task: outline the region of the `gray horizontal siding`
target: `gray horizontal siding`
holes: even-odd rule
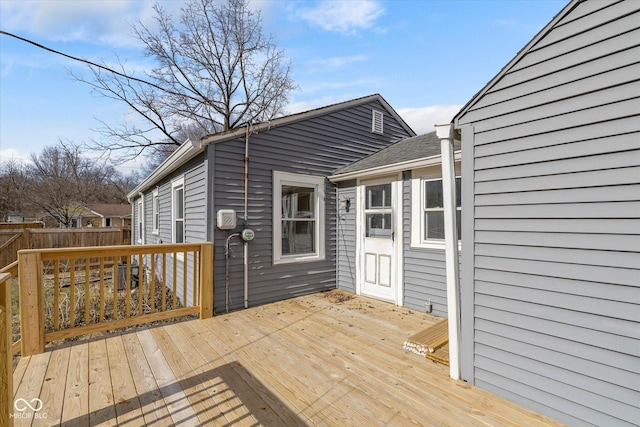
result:
[[[640,417],[640,256],[640,67],[640,4],[631,0],[616,3],[587,1],[581,3],[524,54],[457,122],[473,126],[473,173],[463,176],[463,188],[473,189],[464,199],[473,198],[473,232],[462,243],[473,250],[471,269],[474,278],[461,278],[466,283],[472,282],[473,297],[472,336],[463,336],[463,348],[473,348],[473,380],[476,384],[569,424],[634,425]]]
[[[326,177],[340,167],[359,159],[409,135],[392,117],[384,114],[385,134],[381,135],[371,133],[371,109],[384,110],[379,103],[374,102],[264,131],[250,136],[249,153],[250,161],[249,184],[249,225],[256,233],[256,237],[249,245],[249,304],[254,305],[337,287],[337,273],[336,258],[339,239],[337,229],[336,186],[326,181],[325,188],[325,247],[326,259],[322,261],[274,265],[272,259],[272,184],[274,171],[304,174]],[[211,147],[209,161],[214,163],[214,209],[235,209],[241,220],[244,216],[243,196],[244,186],[244,136],[236,140],[218,143]],[[232,310],[243,305],[243,247],[235,238],[231,246],[228,286]],[[214,233],[215,251],[215,311],[225,310],[226,280],[226,265],[223,246],[229,233],[216,229]]]
[[[443,250],[415,248],[411,247],[412,204],[411,195],[411,172],[405,172],[403,178],[403,240],[404,244],[403,251],[403,273],[404,297],[403,306],[424,313],[426,305],[430,301],[432,305],[432,315],[447,318],[446,271],[445,255]]]
[[[206,171],[204,162],[200,161],[184,173],[185,191],[185,242],[202,242],[206,241],[207,199],[207,186]]]
[[[169,244],[173,242],[172,229],[172,181],[184,176],[185,198],[185,242],[201,242],[206,241],[207,193],[206,169],[203,156],[199,156],[193,160],[144,194],[145,238],[145,244]],[[167,255],[168,272],[164,282],[169,288],[173,287],[174,276],[177,284],[176,292],[182,303],[191,306],[193,305],[193,286],[192,282],[193,258],[190,254],[187,258],[188,284],[188,293],[185,299],[183,278],[184,261],[180,258],[177,263],[177,274],[172,271],[173,256]],[[157,234],[153,234],[153,192],[157,187],[158,193],[159,215],[159,230]],[[134,222],[134,230],[137,230],[137,222]],[[137,236],[134,242],[137,243]]]
[[[356,251],[356,215],[357,211],[356,182],[354,181],[344,182],[339,184],[338,193],[338,200],[350,199],[349,213],[338,207],[337,264],[337,288],[343,290],[356,294],[356,266],[358,261]]]

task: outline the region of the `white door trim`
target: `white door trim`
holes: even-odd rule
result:
[[[392,204],[393,216],[393,226],[394,238],[393,245],[395,289],[393,301],[389,301],[399,306],[403,305],[404,290],[403,281],[403,248],[404,242],[403,237],[403,188],[402,172],[372,179],[357,178],[356,196],[357,200],[356,225],[356,294],[362,295],[362,284],[364,272],[363,266],[364,230],[365,218],[364,220],[365,201],[364,186],[391,181],[393,192]]]

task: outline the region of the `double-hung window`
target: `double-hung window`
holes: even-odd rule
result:
[[[142,196],[138,199],[137,206],[138,206],[137,211],[137,242],[140,244],[144,244],[144,196]]]
[[[433,173],[426,173],[412,177],[412,205],[411,242],[413,247],[436,248],[444,248],[444,241],[445,237],[444,224],[443,180],[439,177],[435,177]],[[461,178],[456,176],[456,222],[458,241],[460,241],[461,229]]]
[[[273,228],[273,263],[280,263],[321,260],[325,258],[324,249],[324,189],[325,181],[323,177],[276,172],[274,173]]]
[[[185,213],[184,190],[184,179],[182,178],[172,183],[172,229],[173,243],[185,243]]]
[[[152,194],[152,202],[153,224],[153,234],[159,234],[159,198],[158,189],[155,189]]]

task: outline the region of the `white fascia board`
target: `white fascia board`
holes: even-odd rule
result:
[[[347,173],[329,176],[328,179],[332,182],[339,182],[354,179],[384,175],[401,172],[407,170],[417,169],[441,164],[441,156],[439,155],[434,156],[407,161],[393,164],[376,167]],[[454,152],[456,162],[461,160],[461,151]]]
[[[136,196],[151,187],[161,179],[177,169],[191,159],[204,150],[204,145],[201,141],[193,141],[188,139],[164,161],[146,178],[127,195],[127,197],[130,203]]]

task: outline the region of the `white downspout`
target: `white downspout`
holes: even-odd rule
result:
[[[447,286],[448,320],[450,371],[450,377],[457,380],[461,378],[460,355],[461,337],[460,292],[458,243],[456,225],[456,197],[455,174],[453,141],[454,137],[453,124],[435,126],[437,136],[441,141],[444,215],[445,239],[446,276]]]

